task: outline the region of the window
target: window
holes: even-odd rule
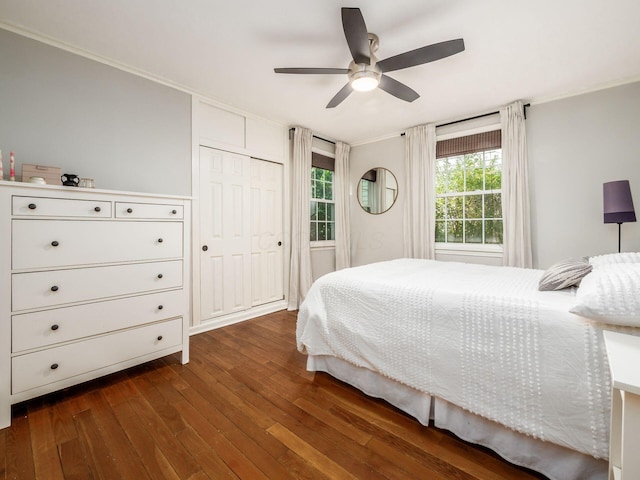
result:
[[[334,159],[313,152],[312,157],[311,183],[310,222],[310,241],[316,242],[335,241],[335,209],[333,193],[334,163]]]
[[[496,244],[501,245],[503,241],[503,232],[501,199],[502,158],[499,130],[448,140],[437,143],[436,166],[436,242],[451,244],[473,244],[477,245]]]

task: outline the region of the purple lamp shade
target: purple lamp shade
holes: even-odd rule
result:
[[[609,182],[603,184],[604,216],[604,223],[617,223],[636,222],[636,217],[629,182],[628,180],[621,180]]]

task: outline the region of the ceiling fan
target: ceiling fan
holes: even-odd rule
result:
[[[379,45],[379,40],[376,34],[368,33],[364,19],[359,8],[342,8],[342,22],[345,35],[353,60],[346,69],[338,68],[274,68],[275,73],[296,74],[347,74],[349,81],[327,104],[326,108],[333,108],[340,104],[353,90],[360,91],[369,91],[378,87],[390,94],[400,99],[411,102],[419,98],[419,94],[409,87],[386,75],[385,73],[415,66],[438,60],[461,52],[465,49],[463,39],[455,39],[426,46],[378,61],[375,55]]]

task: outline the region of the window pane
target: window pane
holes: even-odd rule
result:
[[[436,219],[444,219],[445,217],[445,198],[436,198],[435,210],[436,212]]]
[[[483,189],[483,157],[481,153],[465,154],[465,178],[466,186],[465,184],[466,191],[475,191]]]
[[[313,201],[311,201],[310,210],[310,216],[311,220],[317,220],[317,202]]]
[[[470,220],[464,222],[465,230],[465,243],[482,243],[482,220]]]
[[[325,185],[324,198],[328,200],[333,200],[333,195],[332,190],[333,186],[332,183],[325,183]]]
[[[486,220],[485,223],[485,243],[490,244],[503,244],[503,227],[502,220]]]
[[[325,170],[325,181],[333,183],[333,176],[334,172],[330,170]]]
[[[319,222],[318,225],[318,236],[317,240],[320,241],[326,240],[327,231],[326,224],[325,222]]]
[[[316,167],[313,167],[312,170],[312,178],[320,180],[323,178],[323,174],[324,170]]]
[[[456,221],[447,221],[447,243],[463,243],[463,223],[461,219]]]
[[[335,240],[335,236],[334,229],[335,231],[335,226],[334,222],[328,222],[327,225],[327,240]]]
[[[445,242],[445,231],[446,225],[444,221],[438,220],[440,221],[436,221],[436,228],[435,241],[438,242]]]
[[[500,192],[495,194],[485,194],[485,218],[502,218],[501,207],[501,196]]]
[[[316,241],[317,239],[317,223],[315,222],[311,222],[310,225],[310,241]]]
[[[462,219],[463,215],[463,197],[447,197],[446,202],[447,218],[452,219]]]
[[[335,205],[333,204],[326,204],[327,218],[328,221],[334,221],[335,219],[334,215]]]
[[[465,197],[465,218],[470,219],[482,219],[482,195],[471,195]]]
[[[448,192],[464,192],[464,157],[460,156],[458,157],[448,157],[449,171],[449,175]]]
[[[495,150],[493,151],[485,152],[485,190],[497,190],[501,188],[502,165],[501,160],[501,150]]]
[[[326,220],[326,203],[322,202],[318,202],[318,221],[322,221]]]
[[[446,159],[441,159],[436,161],[436,194],[442,194],[447,192],[448,179],[449,173],[449,168],[448,163]]]

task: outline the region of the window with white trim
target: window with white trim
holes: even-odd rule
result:
[[[333,191],[334,169],[334,159],[317,153],[313,152],[312,157],[311,182],[310,221],[310,242],[333,242],[335,239],[335,208]]]
[[[436,166],[436,243],[448,245],[503,245],[503,223],[501,199],[502,165],[502,156],[500,130],[437,142]]]

